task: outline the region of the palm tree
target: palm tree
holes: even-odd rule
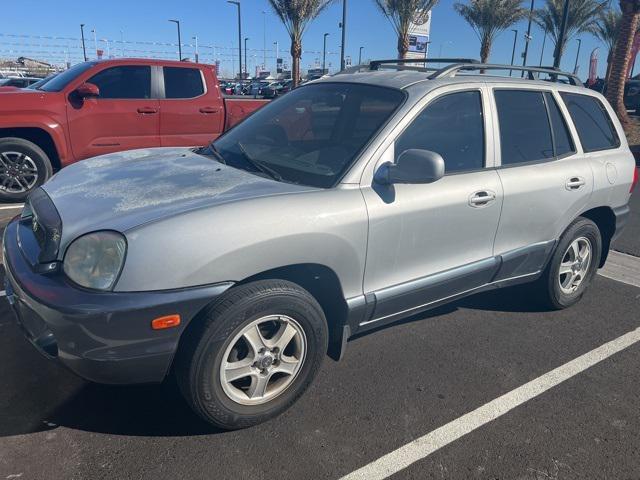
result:
[[[411,23],[418,24],[424,23],[428,18],[431,9],[437,4],[438,0],[374,0],[380,10],[390,21],[398,37],[397,46],[398,58],[405,58],[409,49],[409,28]]]
[[[300,62],[302,51],[302,37],[309,23],[313,20],[335,0],[268,0],[271,6],[276,14],[282,21],[291,39],[292,73],[293,86],[296,87],[300,79]]]
[[[480,52],[481,63],[487,63],[493,43],[497,35],[525,17],[528,11],[522,7],[522,0],[470,0],[469,4],[457,3],[454,4],[454,8],[471,26],[479,37],[481,43]]]
[[[593,34],[604,43],[608,50],[607,57],[607,69],[605,77],[605,82],[607,82],[609,78],[611,65],[611,58],[618,37],[619,27],[619,23],[622,17],[622,13],[612,8],[601,13],[598,20],[594,25]]]
[[[640,0],[619,0],[622,17],[620,21],[617,41],[613,52],[611,66],[610,80],[608,86],[606,95],[608,100],[613,107],[622,123],[626,124],[630,121],[624,105],[624,89],[631,60],[631,54],[634,37],[638,29],[640,21]]]
[[[569,0],[569,12],[564,41],[563,41],[559,48],[558,53],[561,59],[567,43],[574,35],[581,33],[593,33],[597,21],[600,15],[605,9],[608,1],[588,0]],[[534,20],[538,25],[549,33],[553,42],[557,50],[560,34],[565,0],[546,0],[545,6],[541,9],[534,11]]]

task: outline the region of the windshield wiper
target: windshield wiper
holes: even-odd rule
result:
[[[251,165],[258,170],[266,174],[273,179],[277,181],[283,181],[282,176],[276,171],[262,162],[258,160],[253,158],[249,155],[244,147],[241,142],[238,142],[237,145],[240,150],[242,154],[244,159]]]
[[[226,165],[226,161],[221,154],[217,149],[211,142],[207,147],[203,147],[195,151],[195,153],[202,155],[215,157],[219,162]]]

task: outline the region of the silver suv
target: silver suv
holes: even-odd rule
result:
[[[28,338],[43,352],[89,380],[112,384],[160,382],[172,372],[190,406],[207,421],[227,429],[251,426],[278,414],[294,403],[312,381],[327,352],[338,360],[351,336],[480,291],[527,282],[536,295],[554,309],[565,308],[580,300],[629,214],[628,201],[638,175],[622,128],[603,96],[583,87],[574,76],[547,69],[515,69],[517,78],[490,76],[488,72],[513,68],[460,61],[440,69],[410,67],[398,61],[381,61],[303,86],[268,105],[203,149],[160,148],[105,155],[66,168],[31,195],[22,215],[7,226],[4,237],[7,296]]]

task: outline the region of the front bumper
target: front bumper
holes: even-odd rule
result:
[[[227,283],[187,289],[147,292],[95,292],[79,289],[71,284],[61,272],[47,275],[34,272],[19,248],[17,232],[19,228],[29,228],[14,219],[5,229],[3,251],[6,274],[5,286],[7,298],[26,337],[47,357],[57,359],[81,377],[100,383],[123,384],[158,382],[163,380],[168,372],[182,333],[192,319],[201,309],[231,286]],[[181,315],[181,326],[164,330],[153,330],[150,323],[154,318],[175,314]]]

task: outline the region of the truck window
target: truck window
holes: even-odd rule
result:
[[[446,173],[476,170],[484,168],[484,123],[483,119],[481,95],[479,91],[467,91],[447,94],[431,102],[405,130],[395,142],[395,154],[396,160],[405,151],[409,149],[421,149],[433,151],[440,154],[444,160]]]
[[[585,152],[591,152],[616,148],[620,146],[620,141],[612,122],[604,106],[597,98],[591,96],[562,92],[561,96],[569,111],[578,133],[583,148]]]
[[[65,88],[68,84],[80,75],[91,68],[96,65],[96,62],[84,62],[75,65],[72,67],[56,75],[44,84],[39,87],[39,90],[51,92],[58,92]]]
[[[99,87],[100,92],[99,99],[147,99],[151,97],[151,70],[150,66],[138,66],[130,65],[108,68],[101,71],[89,79],[87,83],[92,83]]]
[[[195,68],[171,67],[163,67],[165,91],[165,98],[170,99],[183,99],[194,98],[204,94],[204,88],[202,75],[200,70]]]
[[[501,147],[501,165],[510,165],[550,159],[554,157],[554,151],[551,133],[551,128],[542,92],[521,90],[495,90],[494,94],[498,112]]]

